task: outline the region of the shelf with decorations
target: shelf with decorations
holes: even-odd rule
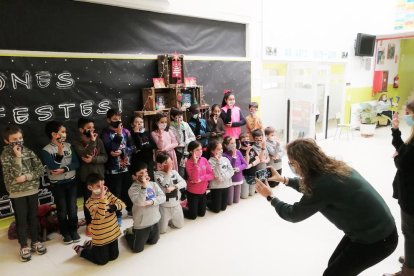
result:
[[[204,100],[203,86],[197,86],[187,87],[183,85],[178,84],[174,84],[164,88],[154,88],[156,87],[144,88],[142,89],[142,93],[144,105],[143,106],[143,111],[152,111],[161,110],[167,108],[175,107],[184,110],[191,106],[193,104],[197,104],[200,106],[208,106]]]
[[[173,107],[181,109],[184,113],[184,120],[188,121],[187,118],[190,118],[187,110],[191,105],[195,104],[199,105],[200,110],[205,117],[208,113],[209,106],[204,99],[204,95],[203,86],[197,85],[195,77],[184,77],[184,56],[176,53],[174,54],[158,55],[158,78],[153,78],[154,87],[142,88],[143,106],[142,111],[136,111],[135,113],[143,117],[145,125],[149,129],[152,127],[151,122],[154,115],[161,111],[167,113],[169,119],[170,119],[169,110]]]

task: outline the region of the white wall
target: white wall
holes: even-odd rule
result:
[[[296,60],[332,61],[340,61],[342,52],[348,52],[348,57],[346,61],[349,67],[346,81],[352,87],[360,87],[372,85],[372,78],[373,60],[354,56],[354,43],[358,32],[378,35],[399,33],[394,30],[395,0],[385,0],[381,1],[373,0],[351,0],[344,2],[339,1],[317,0],[312,1],[300,0],[293,1],[271,0],[263,0],[263,47],[270,46],[282,49],[289,49],[295,52],[302,52]],[[314,52],[321,52],[325,54],[316,59]],[[295,56],[289,60],[295,60]],[[330,54],[330,58],[325,56]]]

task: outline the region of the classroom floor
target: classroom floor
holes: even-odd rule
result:
[[[134,255],[127,247],[122,236],[119,241],[120,255],[118,259],[102,267],[93,264],[77,256],[70,245],[64,245],[58,235],[53,236],[51,241],[47,241],[48,254],[41,256],[33,256],[29,263],[21,263],[18,258],[17,240],[9,241],[6,233],[0,233],[0,267],[1,275],[154,275],[195,275],[199,276],[266,275],[322,275],[331,254],[344,234],[325,219],[322,215],[318,214],[302,222],[294,224],[280,219],[266,200],[258,194],[228,208],[224,213],[215,214],[208,212],[206,216],[193,221],[186,220],[184,228],[179,230],[172,230],[161,236],[158,244],[146,247],[143,252]],[[395,171],[391,156],[394,151],[391,145],[391,132],[389,127],[377,128],[375,135],[369,138],[362,138],[356,130],[351,137],[344,136],[318,142],[328,154],[345,161],[359,171],[379,192],[383,196],[395,218],[400,236],[399,244],[395,252],[382,262],[361,274],[369,276],[378,276],[385,272],[395,272],[399,269],[398,257],[403,254],[403,238],[401,232],[399,206],[393,198],[391,185]],[[282,200],[294,203],[301,195],[289,188],[281,186],[274,189],[274,193]],[[122,229],[131,225],[133,220],[125,218]],[[402,126],[402,130],[406,137],[409,133],[409,128]],[[283,170],[289,175],[287,162],[285,158]],[[84,242],[84,226],[79,231]]]

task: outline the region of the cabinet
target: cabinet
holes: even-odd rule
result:
[[[201,107],[202,106],[206,106],[204,99],[203,86],[186,87],[182,85],[170,85],[169,87],[163,88],[143,88],[143,111],[152,111],[161,110],[167,108],[175,107],[184,110],[191,106],[193,104],[197,104]]]
[[[375,71],[374,74],[373,93],[381,92],[385,92],[387,91],[388,79],[388,71]]]
[[[156,88],[152,87],[148,88],[143,88],[142,92],[143,102],[143,107],[141,111],[135,111],[135,114],[143,117],[144,119],[145,128],[152,131],[153,127],[153,117],[159,112],[163,112],[167,115],[169,121],[170,119],[169,112],[172,107],[178,108],[184,111],[184,120],[188,122],[190,114],[187,110],[192,104],[198,104],[203,117],[207,117],[208,113],[209,105],[205,103],[203,90],[203,86],[186,87],[182,84],[171,84],[164,88]]]

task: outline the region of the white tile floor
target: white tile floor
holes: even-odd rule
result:
[[[187,222],[182,230],[171,230],[162,236],[158,244],[146,247],[143,253],[133,254],[127,249],[124,239],[120,239],[120,255],[118,259],[102,267],[93,264],[77,256],[70,246],[64,246],[57,235],[47,243],[48,253],[43,256],[34,256],[29,263],[21,263],[18,259],[18,247],[16,241],[9,241],[4,233],[0,234],[0,267],[1,275],[125,275],[213,275],[217,276],[226,275],[321,275],[332,252],[344,234],[319,214],[297,224],[293,224],[280,219],[264,198],[255,196],[229,207],[226,212],[218,214],[207,213],[206,217]],[[395,170],[391,157],[394,151],[391,145],[391,132],[388,126],[376,130],[375,136],[370,138],[362,138],[356,130],[351,140],[343,136],[339,139],[332,139],[318,142],[327,153],[347,162],[365,176],[380,193],[388,204],[396,220],[400,235],[400,242],[395,252],[381,263],[360,275],[380,275],[384,272],[395,272],[399,267],[397,260],[403,251],[403,239],[401,234],[399,208],[396,201],[392,198],[392,182]],[[301,195],[286,187],[276,187],[275,194],[286,202],[295,202]],[[123,228],[131,225],[131,219],[124,219]],[[408,135],[409,129],[403,127],[403,134]],[[84,241],[84,227],[79,230]],[[284,163],[284,170],[288,171],[288,166]]]

